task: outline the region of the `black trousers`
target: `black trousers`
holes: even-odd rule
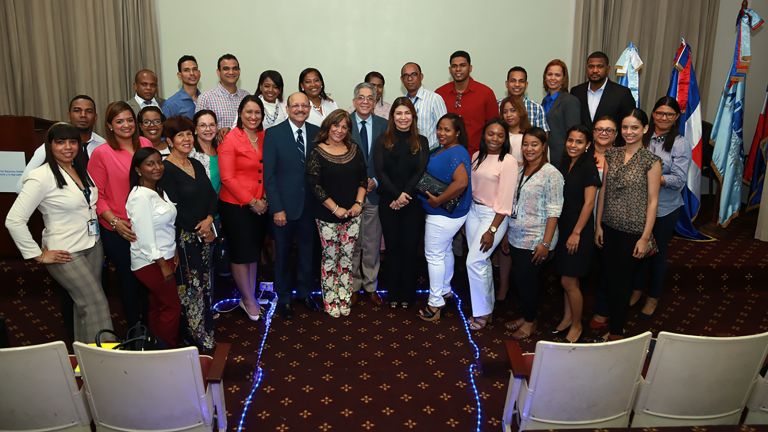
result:
[[[417,260],[418,249],[424,226],[424,218],[423,211],[418,200],[414,199],[411,203],[399,210],[392,210],[388,204],[380,203],[379,208],[379,215],[386,247],[386,258],[384,266],[386,273],[388,300],[395,302],[413,302],[415,298],[416,286]]]
[[[609,308],[610,324],[610,334],[615,335],[623,335],[629,307],[628,304],[636,272],[640,269],[641,260],[632,256],[635,245],[641,234],[632,234],[619,231],[604,225],[603,230],[604,235],[603,270],[606,274],[607,290],[607,296]]]
[[[148,294],[146,289],[139,281],[131,270],[130,243],[115,232],[103,228],[100,230],[104,251],[106,256],[115,266],[119,280],[119,290],[124,314],[129,328],[140,321],[146,324],[148,315]]]
[[[513,265],[514,280],[518,290],[518,294],[520,298],[523,317],[527,322],[532,322],[536,319],[538,303],[538,293],[540,286],[540,272],[545,263],[535,264],[532,262],[533,254],[533,250],[521,249],[510,247],[510,255]]]
[[[668,247],[671,240],[674,235],[675,227],[682,208],[678,208],[666,216],[656,218],[653,230],[653,234],[657,244],[658,249],[658,253],[646,259],[642,260],[640,271],[636,272],[636,277],[633,289],[638,290],[643,290],[648,284],[650,278],[650,286],[648,292],[648,296],[658,299],[662,295],[667,266]]]

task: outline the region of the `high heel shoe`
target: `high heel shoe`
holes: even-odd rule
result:
[[[639,316],[642,319],[651,319],[656,311],[658,304],[658,299],[651,297],[647,297],[644,305]]]
[[[580,330],[577,337],[573,339],[569,339],[566,333],[564,340],[569,343],[578,343],[582,342],[583,327],[581,331]],[[567,332],[570,333],[570,332],[571,331]]]
[[[633,307],[639,302],[642,297],[642,291],[638,290],[633,290],[629,301],[629,308]]]
[[[572,323],[568,323],[566,327],[560,330],[559,331],[557,327],[550,331],[550,332],[553,336],[560,337],[565,337],[569,331]]]
[[[487,324],[492,323],[493,319],[492,313],[487,315],[478,317],[474,317],[470,319],[468,325],[469,329],[474,331],[481,330],[486,327]]]
[[[261,308],[259,305],[259,313],[256,315],[251,315],[249,312],[242,299],[240,299],[239,302],[239,307],[243,309],[251,321],[258,321],[260,318],[261,313]]]
[[[429,321],[430,322],[435,321],[439,321],[441,313],[442,307],[433,307],[428,305],[424,308],[419,310],[418,315],[419,318],[425,321]]]

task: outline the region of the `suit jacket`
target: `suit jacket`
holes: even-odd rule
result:
[[[582,122],[580,102],[576,97],[566,92],[561,91],[546,116],[547,123],[550,128],[548,140],[548,145],[550,153],[550,162],[555,166],[559,168],[564,151],[567,129]]]
[[[305,210],[311,211],[309,204],[314,198],[306,183],[306,173],[305,164],[301,162],[295,138],[288,119],[268,129],[265,134],[263,154],[264,179],[270,215],[285,210],[287,220],[296,220],[300,218]],[[314,147],[314,139],[320,128],[309,123],[305,122],[306,134],[305,138],[306,146],[305,161]]]
[[[138,114],[141,109],[141,108],[137,102],[136,103],[135,97],[132,97],[125,101],[134,110],[134,114],[138,115]],[[160,108],[162,108],[166,100],[158,96],[155,96],[155,100],[157,101],[160,106]]]
[[[352,127],[351,129],[352,139],[358,146],[361,150],[365,160],[367,168],[367,174],[369,178],[376,179],[373,157],[373,152],[374,145],[379,136],[383,134],[387,128],[387,120],[372,113],[367,122],[366,127],[372,127],[372,139],[369,143],[369,148],[364,148],[361,143],[360,131],[354,111],[350,116]],[[379,197],[375,189],[367,194],[367,200],[373,204],[378,204]]]
[[[629,89],[614,82],[608,79],[603,93],[595,113],[594,119],[607,115],[614,118],[619,125],[621,120],[636,107],[634,99]],[[588,107],[587,90],[589,82],[585,82],[576,86],[571,89],[570,93],[579,99],[581,106],[581,114],[582,124],[586,125],[591,128],[593,124]]]

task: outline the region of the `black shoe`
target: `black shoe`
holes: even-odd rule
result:
[[[311,295],[309,295],[302,301],[304,305],[308,310],[313,312],[321,310],[320,306],[315,302]]]
[[[276,307],[278,308],[278,312],[283,319],[286,320],[292,320],[293,318],[293,310],[290,304],[280,304]]]

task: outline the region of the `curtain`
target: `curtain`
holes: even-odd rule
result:
[[[571,76],[571,83],[576,84],[586,81],[585,70],[587,56],[594,51],[604,51],[612,62],[610,79],[617,80],[614,72],[615,62],[631,40],[637,46],[644,65],[640,73],[640,102],[643,110],[650,110],[657,99],[666,94],[676,51],[680,44],[680,38],[684,37],[693,48],[694,65],[702,100],[702,106],[706,106],[710,79],[710,65],[712,64],[719,0],[576,0],[576,9]]]
[[[77,94],[87,94],[95,100],[99,119],[95,129],[103,131],[103,114],[109,102],[133,97],[133,80],[135,72],[143,68],[157,70],[160,64],[154,0],[2,0],[0,20],[0,50],[3,54],[0,66],[2,89],[0,93],[0,115],[26,115],[57,120],[67,120],[68,101]]]

